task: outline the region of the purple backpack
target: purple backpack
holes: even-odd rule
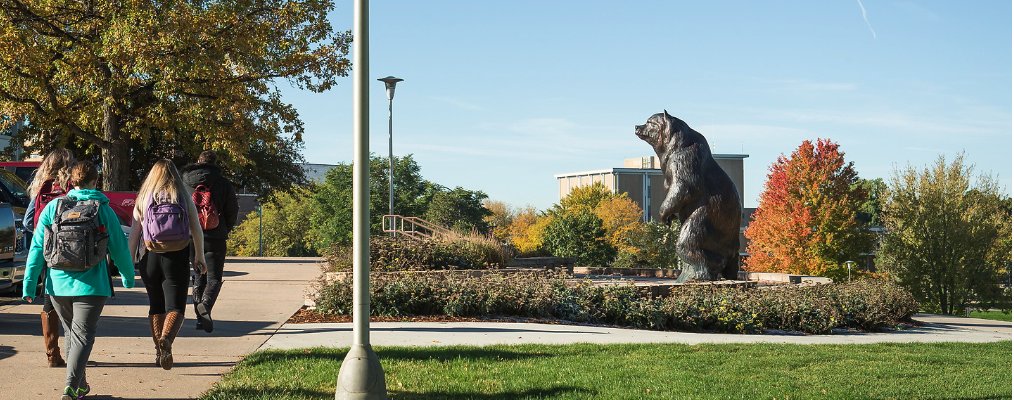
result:
[[[190,241],[190,229],[188,210],[178,203],[160,203],[153,199],[149,203],[142,224],[142,234],[145,246],[148,250],[161,253],[176,251],[187,248]]]

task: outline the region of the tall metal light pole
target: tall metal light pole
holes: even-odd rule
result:
[[[368,0],[354,0],[353,86],[354,98],[353,106],[354,144],[353,179],[353,343],[339,370],[335,399],[387,399],[386,383],[382,367],[369,342],[370,302],[369,273],[369,238],[370,226],[369,203],[369,130],[368,61],[369,5]]]
[[[394,173],[393,154],[393,100],[395,93],[396,84],[404,79],[388,76],[377,80],[385,83],[386,91],[386,96],[389,101],[389,211],[388,215],[394,215],[394,186],[393,177]],[[392,231],[392,236],[396,235]],[[393,228],[393,220],[392,225]]]

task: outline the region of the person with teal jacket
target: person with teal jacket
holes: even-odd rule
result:
[[[62,400],[82,399],[90,390],[85,374],[85,367],[94,343],[98,320],[107,299],[112,293],[106,261],[102,261],[86,271],[76,272],[50,268],[44,282],[46,295],[52,296],[55,309],[63,325],[66,340],[67,362],[66,385]],[[76,188],[67,193],[62,199],[77,200],[98,200],[100,204],[99,221],[107,230],[109,236],[108,251],[116,265],[133,265],[126,238],[114,212],[109,206],[107,196],[96,190],[98,175],[96,166],[89,162],[79,162],[72,168],[70,181]],[[25,301],[32,302],[41,268],[46,268],[44,253],[46,227],[52,226],[58,200],[53,200],[42,210],[28,256],[24,284]],[[133,268],[119,268],[122,284],[126,288],[134,287],[135,277]]]

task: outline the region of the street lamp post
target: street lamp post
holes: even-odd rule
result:
[[[851,261],[846,261],[846,264],[848,268],[848,281],[851,282],[851,269],[854,263],[856,262],[849,260]]]
[[[256,210],[258,214],[259,220],[259,235],[258,239],[259,249],[258,256],[263,258],[263,211],[262,206],[258,198],[258,205],[256,206]]]
[[[394,170],[393,159],[393,100],[395,93],[396,84],[404,79],[389,76],[385,78],[380,78],[377,80],[385,83],[386,91],[386,96],[389,102],[389,211],[388,215],[394,215],[394,189],[393,174]],[[395,235],[392,231],[391,236]]]
[[[339,370],[335,399],[384,400],[388,399],[383,368],[369,341],[370,304],[369,271],[370,266],[369,253],[370,214],[369,207],[369,174],[370,168],[369,147],[368,44],[369,0],[353,0],[353,33],[356,40],[353,47],[353,128],[354,134],[353,185],[353,343]]]

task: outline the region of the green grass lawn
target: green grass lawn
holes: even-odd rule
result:
[[[383,365],[390,399],[779,399],[1012,399],[1011,341],[990,343],[932,343],[829,345],[752,344],[520,345],[433,347],[381,347],[375,349]],[[299,350],[258,352],[249,356],[201,399],[334,399],[338,371],[347,349],[316,348]]]
[[[968,317],[975,318],[1012,322],[1012,317],[1011,313],[1004,313],[1000,311],[988,311],[982,312],[976,311],[972,311]]]

